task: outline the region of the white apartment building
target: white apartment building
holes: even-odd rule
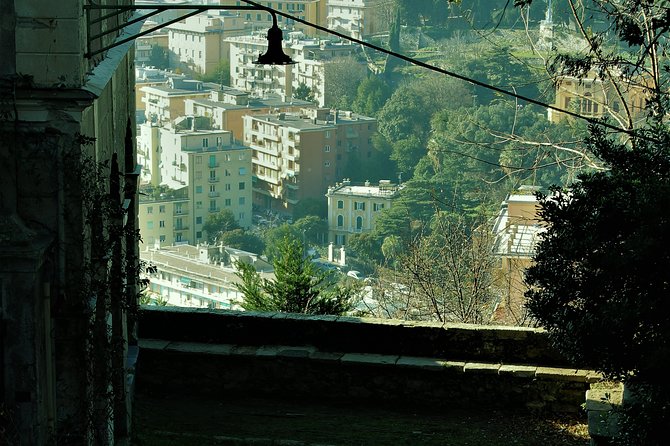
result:
[[[353,55],[357,50],[356,46],[347,42],[312,39],[308,39],[302,32],[290,32],[283,45],[284,52],[295,61],[295,65],[278,66],[258,65],[254,63],[258,58],[259,54],[265,53],[267,49],[267,41],[264,35],[243,36],[226,39],[230,46],[230,61],[231,87],[250,92],[258,96],[262,96],[268,93],[276,93],[291,99],[294,89],[303,83],[311,89],[319,106],[325,106],[325,93],[326,73],[329,68],[329,64],[338,58]]]
[[[156,267],[156,272],[147,276],[149,280],[149,296],[154,300],[164,300],[168,305],[185,307],[232,309],[241,309],[239,305],[244,298],[235,285],[241,281],[235,274],[234,261],[239,260],[253,265],[263,278],[273,279],[272,266],[259,258],[257,254],[226,247],[206,245],[180,245],[172,246],[150,247],[140,252],[140,258]]]
[[[168,26],[169,40],[168,46],[170,63],[170,67],[185,69],[196,73],[207,74],[213,73],[221,61],[228,58],[228,46],[223,42],[225,37],[238,35],[246,33],[244,19],[237,14],[222,11],[210,12],[187,18]]]
[[[379,0],[327,0],[327,18],[328,28],[347,34],[355,38],[361,39],[376,34],[388,31],[390,21],[384,18],[384,6],[390,2]]]
[[[373,231],[375,227],[375,219],[379,212],[392,206],[393,201],[397,198],[402,187],[392,183],[388,180],[380,180],[378,185],[373,185],[369,182],[359,185],[352,185],[349,180],[345,180],[341,183],[337,183],[334,187],[329,187],[326,195],[328,203],[328,219],[329,241],[339,245],[345,245],[351,235]]]

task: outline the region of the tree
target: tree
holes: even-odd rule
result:
[[[327,314],[340,315],[351,309],[351,300],[353,296],[353,289],[335,283],[327,273],[318,269],[311,261],[303,256],[304,247],[297,239],[284,238],[278,247],[279,254],[273,262],[275,280],[261,279],[256,271],[248,265],[237,263],[238,271],[237,275],[242,282],[236,286],[244,295],[243,308],[252,311],[273,311],[310,314]]]
[[[301,82],[293,91],[293,96],[295,99],[307,101],[311,102],[314,101],[314,95],[312,89],[305,84],[306,83]]]
[[[151,48],[149,58],[149,63],[150,65],[160,69],[164,69],[168,68],[168,56],[166,50],[162,46],[158,45],[152,45]]]
[[[327,200],[324,198],[318,198],[308,197],[300,200],[295,206],[293,210],[293,219],[297,220],[303,217],[310,216],[316,216],[322,218],[327,218]]]
[[[265,247],[263,240],[258,236],[239,228],[223,232],[218,238],[219,242],[226,246],[254,253],[262,253]]]
[[[219,237],[224,233],[235,229],[239,229],[239,226],[232,211],[228,209],[224,209],[216,213],[211,213],[208,215],[202,228],[207,234],[208,241],[212,243],[216,242]]]
[[[358,86],[367,76],[367,66],[354,56],[347,56],[345,57],[338,57],[326,62],[324,69],[324,82],[325,96],[324,100],[325,106],[330,107],[349,110],[352,102],[356,96]]]
[[[214,70],[214,71],[207,75],[201,74],[197,75],[196,77],[204,82],[210,82],[228,86],[230,85],[230,65],[228,59],[221,59],[219,63]]]
[[[356,95],[351,108],[358,113],[368,116],[376,116],[379,111],[391,95],[392,91],[388,84],[382,78],[376,77],[368,77],[360,83],[357,89]]]

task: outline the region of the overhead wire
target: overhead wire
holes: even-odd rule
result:
[[[641,135],[633,129],[627,129],[615,126],[601,119],[582,115],[573,111],[559,108],[553,105],[510,91],[489,84],[446,69],[440,68],[405,55],[379,46],[311,22],[279,10],[274,9],[252,0],[240,0],[245,3],[266,10],[283,17],[305,25],[328,34],[334,35],[341,38],[375,50],[400,59],[417,66],[455,78],[496,92],[511,97],[583,120],[593,125],[604,127],[619,133],[624,133],[636,137],[654,142],[658,141],[645,135]]]

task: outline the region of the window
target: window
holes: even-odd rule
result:
[[[216,188],[215,185],[210,185],[209,187],[209,191],[212,192],[216,192]]]
[[[148,230],[152,230],[153,228],[153,221],[148,221],[146,225],[146,227]]]
[[[166,236],[164,235],[160,235],[159,237],[159,241],[161,242],[165,242],[166,240]]]
[[[354,209],[357,210],[365,210],[365,202],[354,202]]]
[[[181,242],[182,240],[182,236],[181,234],[177,234],[175,237],[175,242]]]
[[[209,210],[214,211],[215,211],[217,207],[216,204],[216,200],[210,200],[209,206]]]
[[[165,222],[166,221],[163,220],[159,221],[159,226],[160,228],[164,228],[165,226]]]
[[[343,200],[338,200],[337,203],[337,208],[339,209],[343,209]]]
[[[239,190],[245,190],[245,182],[239,182],[238,187]]]
[[[332,131],[329,130],[325,131],[325,138],[327,138],[327,139],[331,137],[331,132]]]
[[[230,173],[228,169],[225,169],[224,174],[226,177],[230,176]]]
[[[196,217],[196,224],[202,224],[202,218],[203,217],[200,216]]]
[[[373,209],[374,211],[378,211],[385,208],[383,203],[374,203],[373,205]]]
[[[154,207],[150,206],[148,207],[147,208],[147,214],[152,214],[153,212],[153,208]]]
[[[245,197],[239,197],[238,200],[238,204],[240,205],[244,205],[245,203]]]
[[[197,239],[201,239],[202,237],[202,231],[197,231],[196,233],[196,237]]]
[[[337,227],[343,227],[343,217],[342,215],[338,215],[337,218]]]
[[[212,168],[217,167],[216,156],[217,155],[210,155],[209,158],[209,167]]]
[[[196,201],[196,209],[202,209],[203,206],[203,202],[201,201]]]
[[[159,213],[165,213],[166,210],[165,205],[160,205],[159,208]]]
[[[244,167],[240,167],[239,170],[239,175],[241,176],[246,175],[246,168]]]
[[[195,174],[195,179],[202,179],[202,171],[196,171]]]
[[[202,156],[196,156],[195,159],[195,164],[202,164]]]
[[[208,147],[208,138],[203,138],[202,141],[202,147]]]
[[[344,245],[345,243],[345,235],[336,235],[335,240],[335,244],[340,245]]]
[[[230,207],[231,205],[231,200],[230,198],[226,198],[224,202],[225,206]]]
[[[245,217],[245,213],[244,212],[240,212],[238,215],[238,221],[242,221]]]
[[[330,145],[325,145],[324,147],[324,151],[326,152],[330,152],[331,148]]]
[[[228,182],[226,185],[225,183],[224,189],[225,187],[225,191],[229,191],[231,190],[231,186]]]
[[[216,178],[216,171],[214,170],[210,170],[209,175],[210,180],[215,180]]]
[[[328,168],[328,166],[329,168],[331,164],[330,161],[325,161],[324,163],[324,167]]]
[[[182,204],[180,203],[176,204],[175,205],[175,214],[181,214],[182,212]]]
[[[363,220],[361,216],[358,216],[356,219],[356,228],[357,230],[361,230],[362,228],[362,224]]]

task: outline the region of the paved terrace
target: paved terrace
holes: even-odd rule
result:
[[[341,317],[166,308],[144,308],[141,315],[136,407],[137,432],[146,444],[418,444],[544,444],[587,445],[580,408],[591,383],[600,380],[597,374],[570,364],[550,348],[545,332],[537,329],[426,323]],[[573,421],[555,423],[566,416]]]

